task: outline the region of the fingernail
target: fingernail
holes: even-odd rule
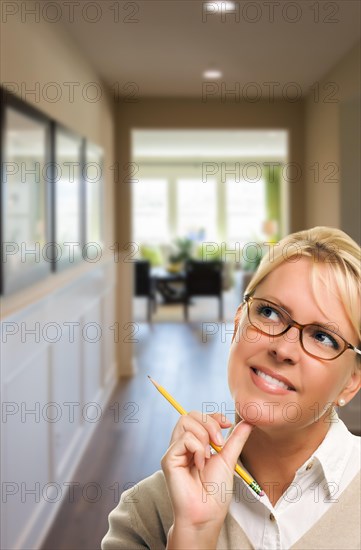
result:
[[[215,442],[219,445],[224,445],[224,440],[223,435],[219,432],[217,432],[216,436],[216,440]]]

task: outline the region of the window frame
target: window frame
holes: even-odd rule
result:
[[[52,268],[52,262],[51,257],[48,262],[44,258],[41,250],[40,257],[44,259],[24,273],[20,271],[14,275],[8,276],[6,269],[4,258],[4,248],[5,226],[7,218],[5,207],[5,201],[7,186],[4,176],[5,148],[7,117],[7,110],[11,109],[23,116],[28,117],[31,121],[39,124],[45,128],[44,157],[45,163],[51,163],[52,157],[51,120],[35,108],[20,99],[3,88],[1,88],[0,92],[2,99],[0,111],[0,200],[1,223],[0,226],[1,251],[0,290],[2,295],[7,296],[19,291],[43,279],[51,274]],[[43,183],[44,187],[44,236],[46,244],[51,241],[51,222],[52,182],[46,177]]]
[[[104,186],[104,158],[105,154],[103,148],[56,121],[0,85],[0,94],[3,101],[0,104],[0,212],[1,216],[0,227],[0,236],[2,245],[0,251],[0,294],[6,297],[33,285],[55,273],[79,264],[85,260],[84,253],[84,247],[88,234],[86,205],[88,201],[84,169],[86,161],[87,147],[94,147],[99,150],[101,161],[101,175],[99,205],[99,224],[101,240],[99,244],[103,247],[105,217],[104,208],[105,203]],[[43,219],[44,229],[42,236],[46,247],[46,253],[40,249],[40,261],[29,269],[21,270],[10,276],[6,269],[4,240],[7,218],[5,210],[5,204],[6,192],[8,184],[5,180],[5,154],[7,112],[9,108],[45,127],[44,152],[43,156],[47,171],[42,172],[44,189]],[[80,250],[78,256],[70,263],[62,252],[62,257],[57,258],[56,244],[57,240],[56,227],[57,198],[56,193],[56,140],[59,132],[74,139],[79,145],[77,157],[79,161],[79,183],[78,198],[79,204],[77,224]]]

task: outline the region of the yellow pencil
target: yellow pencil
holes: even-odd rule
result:
[[[235,470],[237,473],[254,491],[254,492],[260,496],[264,496],[264,492],[255,480],[244,470],[236,463]],[[148,377],[161,394],[165,397],[176,410],[182,415],[187,415],[187,411],[167,392],[167,390],[155,381],[148,375]],[[218,453],[222,450],[222,447],[216,445],[212,442],[210,442],[211,447]]]

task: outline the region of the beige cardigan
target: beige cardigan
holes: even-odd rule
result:
[[[109,530],[102,542],[102,550],[130,550],[143,549],[160,550],[166,548],[168,532],[173,522],[173,516],[171,503],[162,471],[158,471],[151,476],[143,480],[132,488],[124,492],[118,505],[109,515]],[[360,550],[361,546],[360,533],[361,528],[360,485],[361,477],[359,473],[342,493],[337,503],[333,504],[327,512],[292,546],[292,550]],[[217,542],[217,550],[254,550],[246,535],[234,518],[228,512]]]

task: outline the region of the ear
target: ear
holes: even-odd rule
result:
[[[338,399],[343,398],[348,404],[358,392],[361,386],[361,369],[356,366],[353,372],[350,376],[348,381],[346,385],[338,397]]]
[[[232,342],[233,342],[236,336],[238,329],[240,321],[240,319],[244,305],[244,302],[242,302],[237,309],[234,322],[234,329],[232,338]]]

